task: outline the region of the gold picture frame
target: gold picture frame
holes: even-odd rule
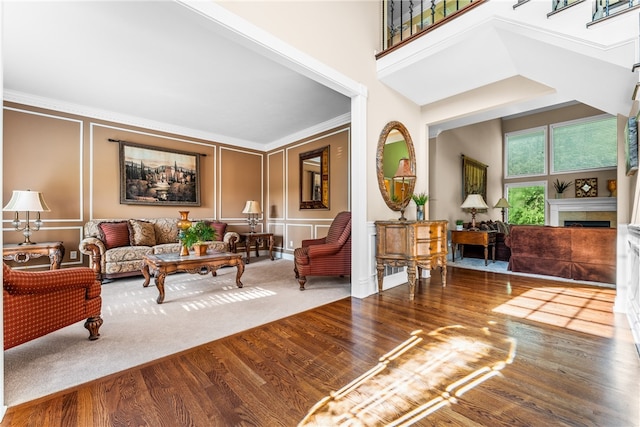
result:
[[[469,194],[482,194],[483,200],[487,201],[487,173],[488,165],[487,165],[469,157],[462,155],[462,199],[461,203],[464,202]]]

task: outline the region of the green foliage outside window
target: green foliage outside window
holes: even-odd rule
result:
[[[592,120],[573,122],[568,124],[556,125],[551,126],[552,137],[553,167],[553,172],[564,172],[617,167],[617,117],[598,117]]]
[[[532,224],[543,225],[545,222],[545,197],[544,186],[512,187],[508,188],[508,201],[511,206],[508,211],[508,222],[511,224]]]
[[[507,177],[529,176],[545,174],[546,140],[546,134],[544,129],[535,129],[535,130],[522,133],[510,134],[506,134]]]

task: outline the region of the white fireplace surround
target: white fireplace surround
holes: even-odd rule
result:
[[[559,226],[559,212],[578,212],[593,211],[604,212],[606,211],[613,212],[617,211],[617,198],[613,197],[596,197],[594,198],[582,198],[560,199],[548,199],[547,201],[549,205],[549,225],[555,226]]]

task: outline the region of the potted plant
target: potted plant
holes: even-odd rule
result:
[[[417,208],[417,212],[416,219],[419,221],[424,220],[425,216],[424,207],[426,203],[428,200],[428,196],[426,193],[422,192],[423,193],[416,193],[412,195],[412,199],[415,203]]]
[[[464,222],[462,219],[457,219],[456,222],[456,229],[457,231],[461,231],[463,230]]]
[[[185,247],[189,248],[193,247],[195,252],[199,255],[206,253],[207,246],[206,242],[214,240],[216,237],[216,231],[204,222],[196,222],[190,227],[180,233],[180,240]]]
[[[572,185],[572,182],[561,181],[557,178],[553,184],[557,194],[556,193],[557,198],[561,198],[565,190]]]

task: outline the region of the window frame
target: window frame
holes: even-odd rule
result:
[[[549,180],[541,180],[537,181],[523,181],[504,183],[503,194],[505,194],[508,201],[509,189],[512,188],[524,187],[541,186],[544,188],[544,225],[547,225],[549,222],[549,216],[548,201],[547,203],[549,192]],[[509,224],[509,209],[507,208],[506,216],[505,221]]]
[[[567,126],[573,124],[599,121],[603,119],[615,119],[615,116],[606,113],[593,116],[585,117],[573,120],[549,124],[548,140],[549,152],[549,175],[573,174],[577,173],[613,170],[617,169],[617,165],[605,167],[601,167],[582,169],[577,169],[557,171],[554,168],[554,129],[563,126]],[[617,140],[616,143],[616,153],[617,151]],[[615,162],[617,163],[617,157]]]
[[[510,132],[505,132],[504,135],[503,147],[504,153],[504,179],[516,179],[543,176],[549,175],[549,165],[548,167],[549,159],[548,153],[549,149],[548,141],[549,135],[548,126],[546,125]],[[543,171],[544,172],[524,175],[508,175],[509,167],[509,161],[508,138],[511,136],[516,136],[529,133],[535,133],[541,130],[543,132],[544,138],[544,160]]]

